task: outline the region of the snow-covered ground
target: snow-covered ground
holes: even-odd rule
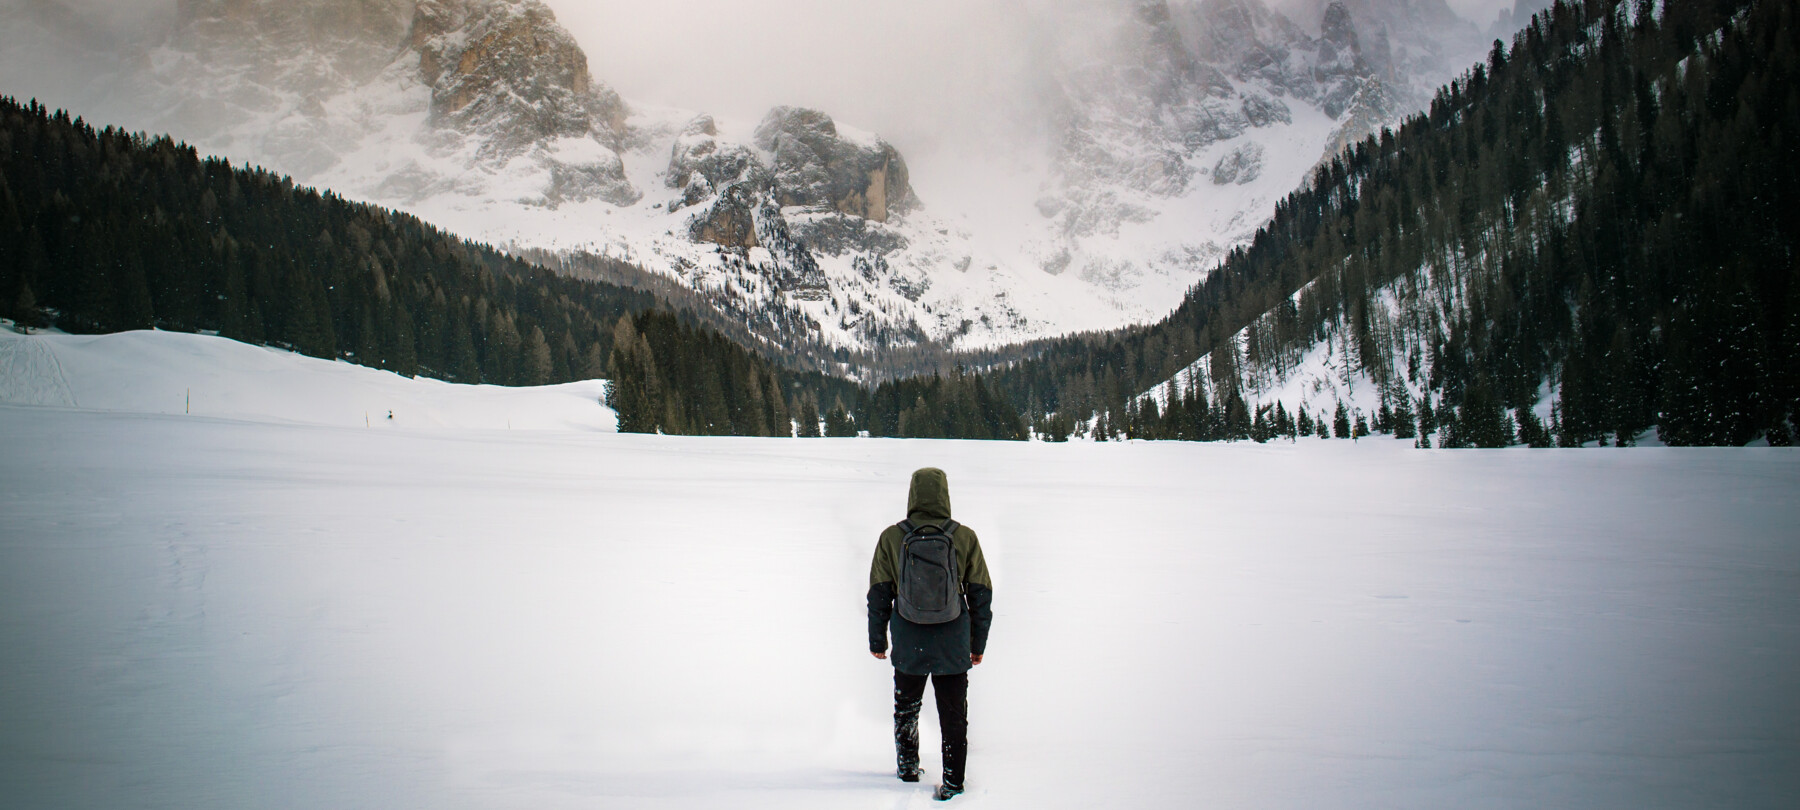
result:
[[[616,415],[602,404],[606,383],[596,380],[533,388],[454,385],[431,379],[409,378],[344,362],[332,362],[206,335],[141,331],[94,336],[56,334],[18,335],[0,320],[0,403],[73,407],[89,410],[203,416],[255,421],[380,428],[415,427],[615,430]]]
[[[1067,444],[649,437],[591,429],[508,431],[404,422],[377,431],[335,416],[188,413],[161,404],[182,382],[129,373],[203,339],[161,334],[50,340],[74,403],[0,406],[0,790],[6,807],[298,808],[927,807],[926,788],[892,779],[888,666],[865,652],[862,601],[875,534],[902,511],[909,471],[928,463],[948,470],[958,517],[980,531],[997,587],[989,660],[972,673],[970,793],[952,803],[979,807],[1480,808],[1789,808],[1800,787],[1800,455],[1783,449],[1425,451],[1394,440],[1261,445]],[[256,381],[273,402],[323,395],[324,376],[293,370]],[[416,396],[452,411],[467,390],[433,384]],[[221,370],[208,388],[247,385],[254,372]],[[927,708],[925,764],[935,778],[937,737]]]

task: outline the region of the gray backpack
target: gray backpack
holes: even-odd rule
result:
[[[908,520],[897,525],[903,533],[901,561],[897,585],[897,607],[902,618],[917,624],[938,624],[952,621],[960,616],[962,608],[962,592],[959,567],[952,537],[959,525],[954,521],[946,521],[942,527],[927,525],[915,526]]]

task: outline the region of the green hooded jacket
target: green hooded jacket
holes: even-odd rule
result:
[[[871,564],[868,606],[870,651],[886,652],[890,630],[894,641],[891,659],[897,669],[908,674],[957,674],[969,670],[971,654],[984,654],[991,619],[992,581],[975,531],[961,524],[952,536],[964,590],[965,608],[957,619],[942,624],[922,625],[905,620],[894,609],[895,586],[900,565],[904,533],[896,523],[881,533]],[[946,474],[938,468],[921,468],[912,475],[906,517],[915,524],[941,525],[951,518],[951,506]]]

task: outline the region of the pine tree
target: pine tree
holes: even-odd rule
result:
[[[525,338],[522,356],[522,385],[539,386],[547,384],[551,379],[553,369],[549,346],[541,329],[534,324]]]
[[[1339,400],[1332,422],[1333,437],[1340,439],[1352,438],[1352,428],[1348,412],[1343,402]]]
[[[858,433],[851,417],[840,403],[835,403],[827,413],[825,419],[825,432],[827,437],[855,437]]]
[[[450,381],[470,383],[480,382],[480,365],[474,337],[464,307],[455,306],[450,317],[450,330],[447,342],[447,376]]]
[[[1409,404],[1410,397],[1403,394],[1397,400],[1391,415],[1393,431],[1393,435],[1398,439],[1414,439],[1419,435],[1413,412]]]
[[[13,304],[13,318],[18,325],[28,330],[47,327],[48,321],[38,307],[36,297],[31,288],[30,283],[21,281],[19,292]]]
[[[618,413],[618,428],[621,432],[654,433],[662,430],[665,420],[662,384],[651,348],[628,315],[617,320],[612,335],[613,349],[609,364],[612,370],[611,385],[608,390],[607,404]]]
[[[802,400],[799,409],[799,422],[797,436],[804,438],[813,438],[821,436],[820,419],[816,403],[808,397]]]
[[[605,358],[601,351],[600,342],[596,341],[590,341],[584,355],[579,377],[583,379],[604,379],[607,375]]]
[[[1515,420],[1518,426],[1517,437],[1519,442],[1533,448],[1546,448],[1555,446],[1554,440],[1551,434],[1530,408],[1520,408],[1515,413]]]

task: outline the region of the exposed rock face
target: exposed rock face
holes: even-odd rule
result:
[[[845,216],[831,212],[823,214],[799,214],[789,219],[789,225],[794,237],[816,251],[830,255],[861,254],[879,255],[904,249],[909,241],[890,225],[857,216]]]
[[[704,201],[733,183],[748,182],[758,186],[766,185],[767,173],[750,148],[742,145],[720,143],[714,119],[708,115],[700,115],[688,123],[677,137],[671,151],[670,163],[667,176],[670,187],[684,189],[683,196],[673,208],[689,206]]]
[[[829,295],[829,283],[808,246],[792,234],[777,202],[772,198],[764,197],[756,212],[756,234],[759,245],[768,250],[775,258],[773,278],[776,288],[802,300],[821,300]]]
[[[771,110],[755,130],[755,145],[772,156],[772,179],[776,197],[783,206],[818,206],[884,223],[892,212],[900,212],[914,200],[905,163],[895,148],[881,141],[867,146],[840,137],[834,121],[828,115],[815,110],[783,106]]]
[[[642,196],[625,177],[623,164],[616,152],[625,131],[626,106],[613,90],[592,80],[584,53],[539,0],[418,0],[405,42],[418,54],[420,76],[431,89],[430,120],[436,127],[484,137],[478,156],[498,163],[529,153],[552,174],[544,195],[550,203],[597,197],[624,205]],[[603,149],[577,148],[571,157],[558,139],[592,140]]]
[[[502,185],[508,198],[539,206],[596,198],[624,205],[642,196],[627,180],[618,152],[624,140],[627,109],[615,92],[592,79],[582,50],[539,0],[177,0],[171,33],[139,60],[146,68],[120,78],[116,92],[149,112],[142,121],[223,153],[252,156],[272,168],[346,191],[410,200],[446,193],[487,194]],[[363,163],[392,167],[379,177],[342,168],[344,157],[370,146],[397,151]],[[387,120],[426,112],[418,130],[394,137]]]
[[[743,185],[734,185],[725,189],[704,214],[693,219],[688,227],[691,239],[734,248],[745,249],[758,246],[755,212],[758,201],[754,194]]]
[[[1343,4],[1334,2],[1326,7],[1321,26],[1323,31],[1318,41],[1317,58],[1313,71],[1315,81],[1323,88],[1322,109],[1332,118],[1340,117],[1353,100],[1362,79],[1373,77],[1362,56],[1355,29],[1351,22],[1348,10]]]
[[[1428,97],[1443,79],[1455,74],[1485,52],[1487,39],[1483,39],[1480,28],[1460,18],[1444,0],[1289,0],[1289,13],[1305,19],[1324,19],[1331,5],[1343,5],[1359,39],[1363,58],[1373,75],[1389,85]],[[1413,84],[1423,77],[1423,83]]]
[[[827,288],[813,252],[879,255],[905,248],[907,239],[884,224],[915,204],[904,160],[892,146],[877,139],[844,138],[833,120],[821,111],[779,106],[769,112],[754,131],[751,146],[721,140],[715,120],[703,114],[685,124],[672,147],[667,177],[668,186],[683,190],[672,210],[714,202],[688,221],[690,238],[736,249],[763,247],[771,252],[777,269],[771,276],[777,288],[803,298],[820,297]]]
[[[1262,169],[1264,153],[1264,147],[1254,142],[1250,142],[1238,147],[1221,158],[1212,170],[1212,182],[1217,185],[1224,185],[1234,183],[1241,185],[1251,183],[1259,177]]]
[[[419,0],[413,16],[407,43],[420,54],[420,73],[432,90],[431,116],[442,125],[468,129],[499,121],[509,122],[508,134],[514,142],[564,136],[582,137],[595,133],[615,139],[623,133],[626,109],[616,92],[591,80],[585,55],[570,35],[555,22],[553,12],[536,0]]]
[[[1211,144],[1237,137],[1253,126],[1288,120],[1290,114],[1281,100],[1259,93],[1239,93],[1229,76],[1210,61],[1202,59],[1186,40],[1168,3],[1158,0],[1137,0],[1112,34],[1108,58],[1083,63],[1064,76],[1063,89],[1071,115],[1057,145],[1054,187],[1037,205],[1040,212],[1054,219],[1065,239],[1114,234],[1125,224],[1144,221],[1152,216],[1147,208],[1131,201],[1131,197],[1167,198],[1185,195],[1198,169],[1190,159]]]
[[[1226,72],[1239,82],[1252,81],[1285,93],[1303,92],[1306,77],[1291,70],[1290,57],[1294,49],[1304,44],[1306,36],[1294,23],[1258,2],[1243,0],[1205,0],[1198,4],[1180,7],[1182,27],[1189,45],[1198,57],[1223,66]]]
[[[1185,196],[1201,167],[1209,166],[1214,184],[1249,183],[1261,174],[1262,152],[1252,146],[1234,145],[1222,156],[1208,147],[1254,136],[1252,131],[1294,122],[1292,103],[1313,107],[1341,123],[1333,145],[1359,140],[1406,109],[1399,91],[1376,74],[1375,64],[1390,65],[1385,36],[1363,41],[1350,9],[1336,1],[1320,7],[1320,35],[1315,37],[1259,0],[1136,0],[1118,25],[1108,59],[1086,61],[1068,72],[1063,83],[1071,113],[1056,150],[1055,178],[1048,193],[1036,202],[1039,212],[1054,220],[1067,240],[1119,233],[1120,227],[1155,216],[1146,205],[1132,201]]]

